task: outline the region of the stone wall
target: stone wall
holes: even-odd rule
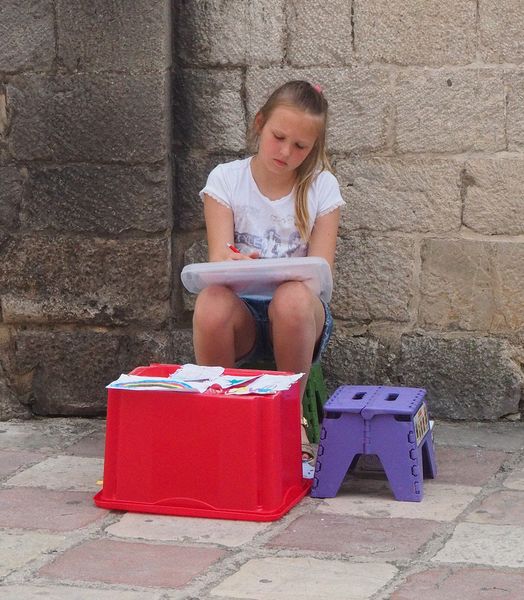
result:
[[[50,414],[85,415],[102,414],[105,408],[105,384],[121,372],[147,360],[173,360],[175,342],[183,359],[191,357],[189,328],[177,330],[178,313],[173,307],[175,285],[172,236],[173,212],[171,142],[172,18],[168,0],[1,0],[0,13],[0,417]]]
[[[203,221],[197,193],[215,163],[245,155],[245,129],[263,98],[274,86],[290,78],[304,78],[322,84],[331,106],[329,145],[346,202],[339,239],[333,303],[337,329],[323,364],[331,386],[341,383],[395,383],[428,387],[433,415],[453,419],[496,419],[521,412],[524,352],[524,155],[524,10],[519,0],[234,0],[2,0],[0,14],[0,418],[53,414],[91,415],[104,413],[106,383],[119,373],[143,362],[192,360],[190,323],[192,298],[182,292],[178,277],[182,263],[205,257]]]
[[[211,167],[221,160],[245,155],[245,128],[268,92],[289,78],[304,78],[323,86],[331,108],[329,146],[346,202],[339,238],[332,308],[336,319],[335,334],[323,363],[332,387],[341,383],[400,384],[427,387],[433,415],[453,419],[494,419],[520,416],[524,357],[524,43],[524,7],[519,0],[273,0],[182,2],[177,40],[178,78],[191,119],[180,105],[177,144],[178,197],[183,206],[182,229],[204,233],[197,192]],[[205,245],[199,240],[185,253],[188,262],[205,258]],[[193,299],[185,295],[185,305],[190,310]]]

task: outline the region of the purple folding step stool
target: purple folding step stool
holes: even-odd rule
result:
[[[423,497],[423,474],[432,479],[436,477],[437,469],[427,408],[424,398],[427,390],[417,388],[374,386],[343,386],[338,388],[324,406],[324,418],[321,432],[311,496],[320,498],[335,497],[354,458],[361,454],[376,454],[380,459],[395,498],[402,501],[421,501]]]

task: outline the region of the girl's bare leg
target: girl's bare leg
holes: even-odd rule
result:
[[[227,368],[234,367],[237,359],[248,354],[254,345],[256,337],[256,329],[254,319],[242,300],[226,286],[212,286],[203,290],[197,298],[193,319],[193,337],[196,362],[201,365],[218,365]]]
[[[300,399],[302,399],[306,386],[315,347],[322,333],[325,320],[325,312],[321,301],[303,284],[299,282],[286,282],[277,288],[269,307],[269,314],[273,347],[277,368],[284,371],[301,372],[305,374],[300,382]],[[302,443],[308,442],[304,428],[301,427]],[[300,402],[300,408],[302,416],[302,402]]]

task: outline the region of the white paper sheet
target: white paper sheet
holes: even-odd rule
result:
[[[298,373],[300,374],[288,375],[278,375],[264,374],[258,377],[246,385],[241,387],[237,387],[227,390],[228,394],[240,395],[253,394],[272,394],[289,389],[292,385],[302,377],[305,373]]]

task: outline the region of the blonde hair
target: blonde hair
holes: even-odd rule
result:
[[[257,148],[260,129],[256,121],[261,118],[263,127],[277,106],[289,106],[320,118],[320,130],[314,145],[307,157],[297,169],[297,177],[295,191],[295,224],[303,240],[307,242],[310,236],[309,213],[307,200],[309,188],[318,172],[325,170],[333,171],[327,155],[326,146],[326,136],[328,104],[320,87],[301,80],[293,80],[286,83],[275,90],[269,97],[257,114],[251,125],[249,136],[249,145],[252,150]]]

